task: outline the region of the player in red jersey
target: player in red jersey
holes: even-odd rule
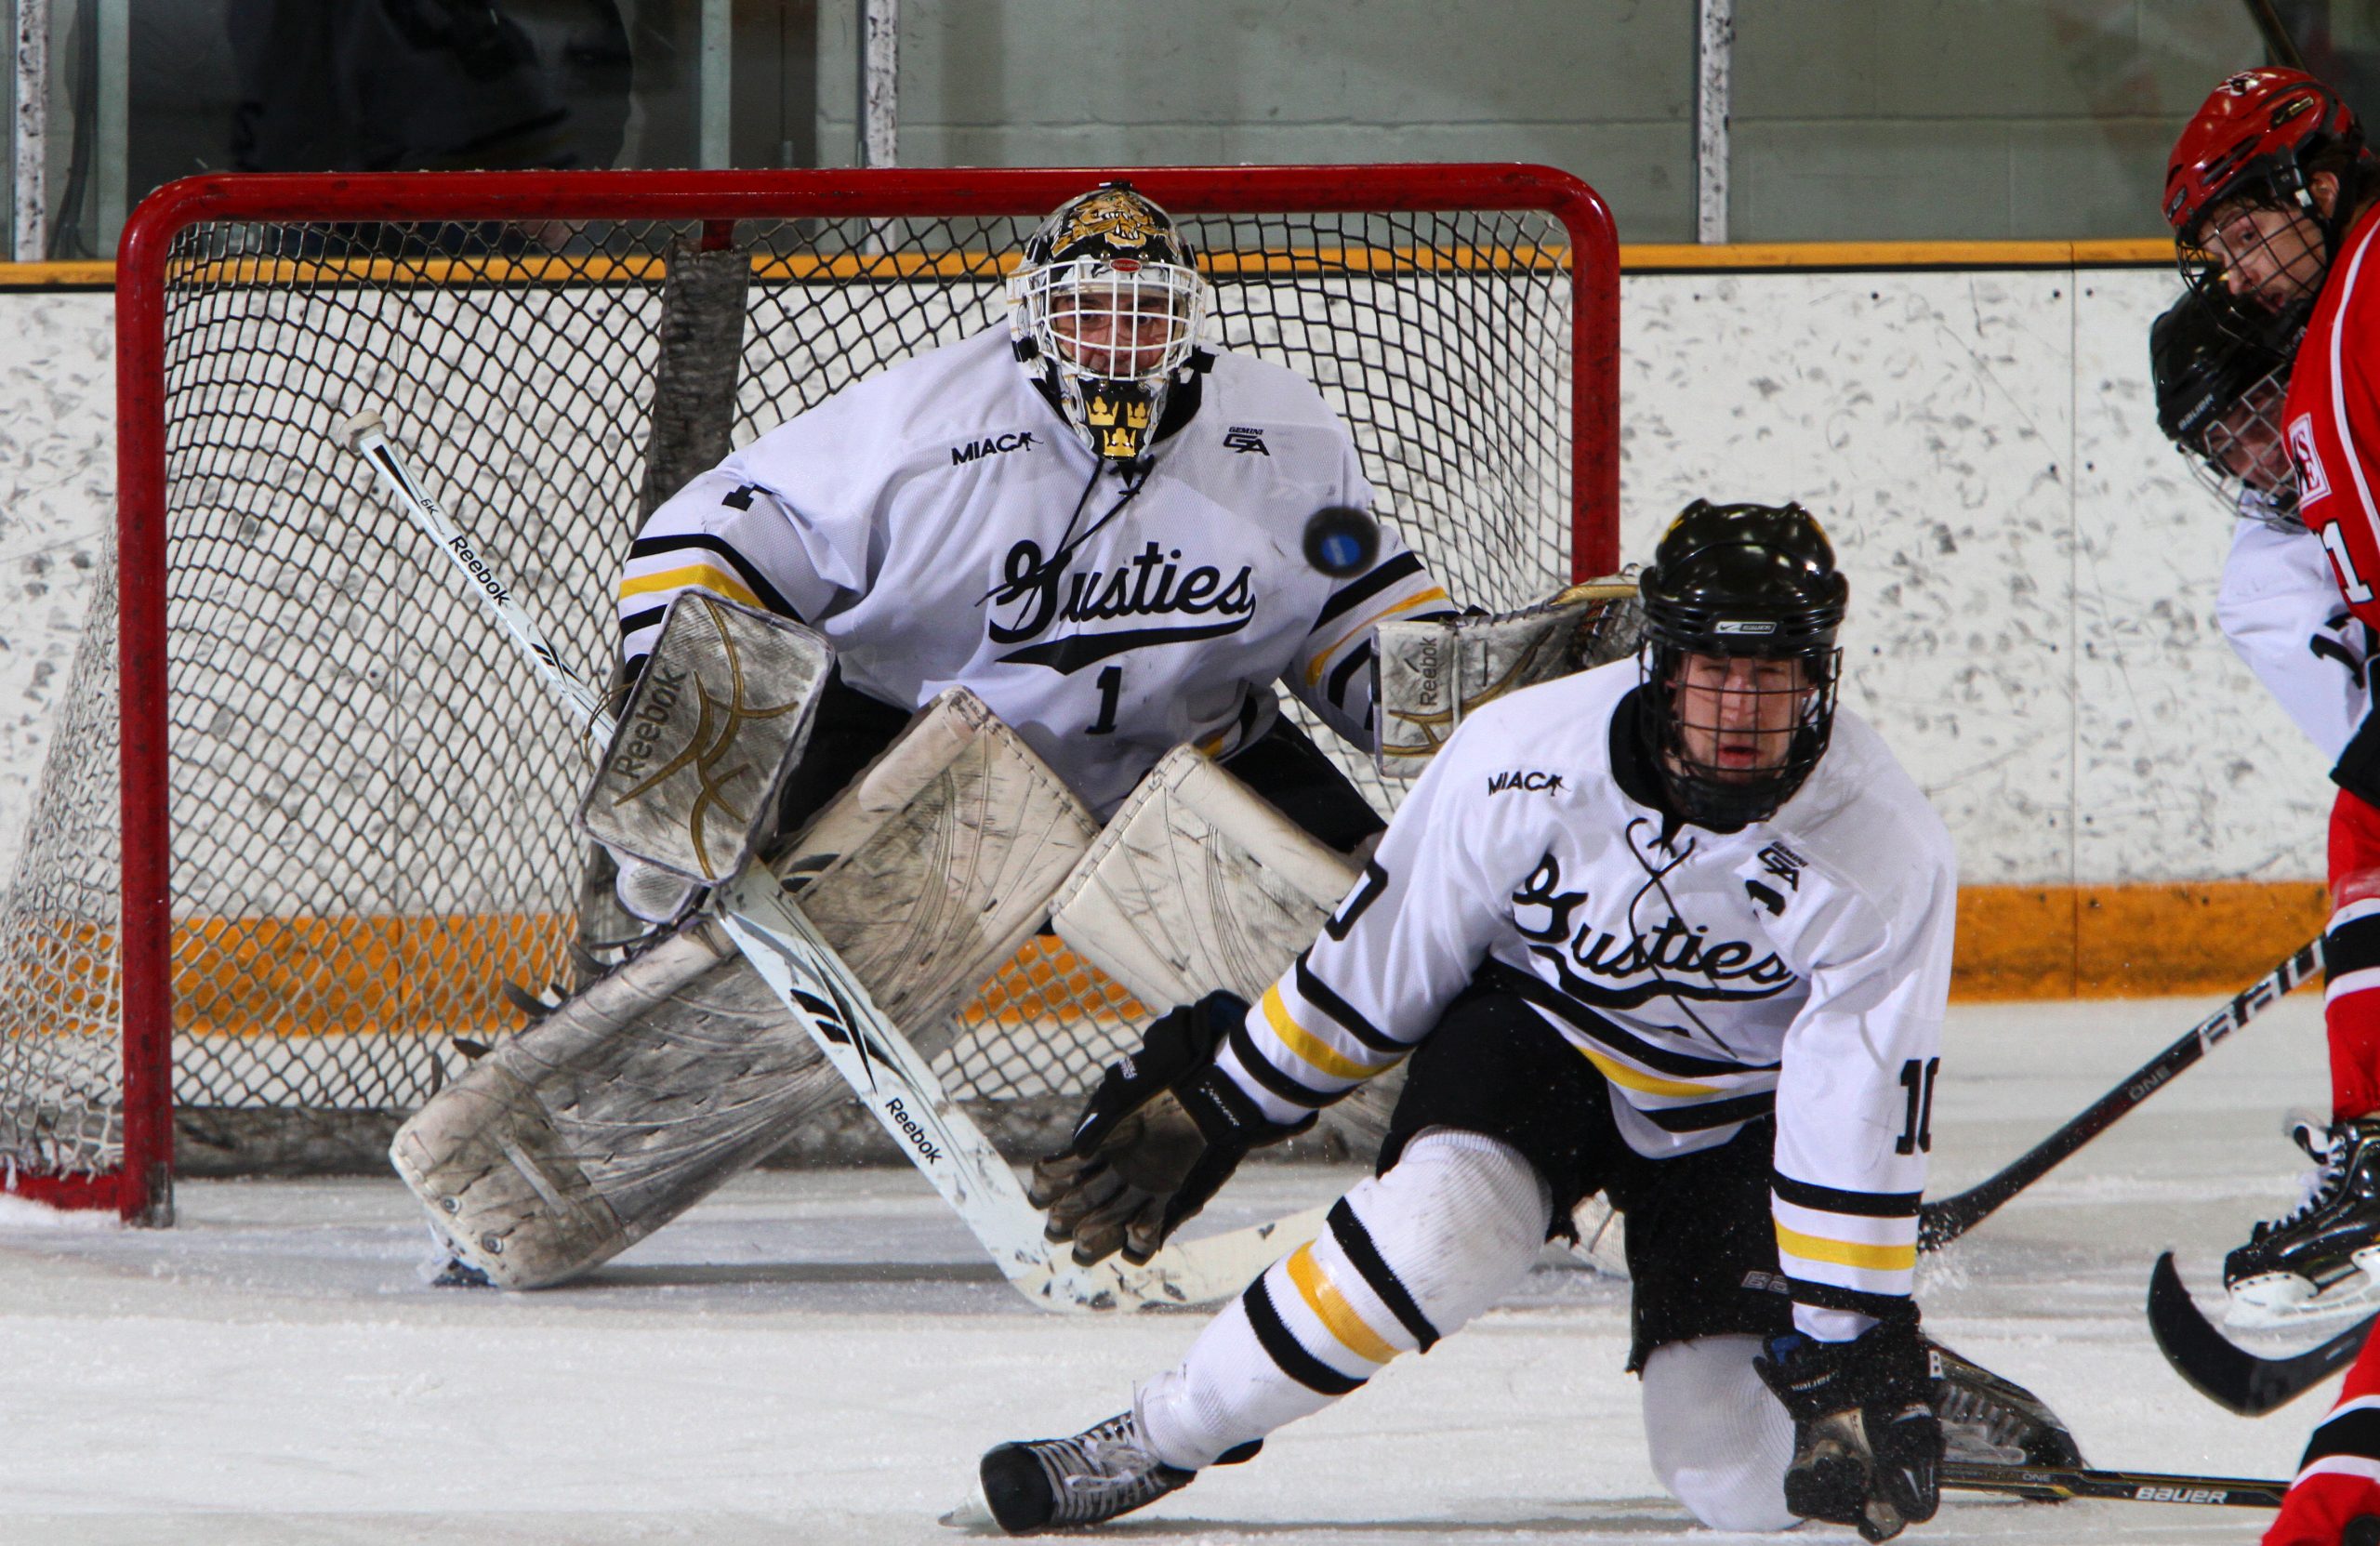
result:
[[[2298,481],[2298,515],[2321,540],[2347,607],[2369,627],[2380,623],[2380,182],[2354,116],[2335,94],[2301,71],[2268,67],[2222,81],[2184,131],[2169,158],[2163,212],[2175,231],[2184,272],[2202,291],[2305,327],[2293,357],[2281,423]],[[2326,930],[2326,1017],[2334,1091],[2330,1133],[2308,1143],[2321,1167],[2297,1209],[2264,1224],[2226,1261],[2226,1281],[2237,1305],[2276,1319],[2380,1297],[2380,715],[2367,715],[2338,759],[2329,850],[2332,916]],[[2351,1372],[2340,1403],[2317,1431],[2266,1546],[2380,1546],[2380,1338]]]

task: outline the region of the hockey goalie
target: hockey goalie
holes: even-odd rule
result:
[[[1580,641],[1621,612],[1580,594],[1510,618],[1461,618],[1418,557],[1386,531],[1350,566],[1309,562],[1301,535],[1317,509],[1368,510],[1373,499],[1346,429],[1313,387],[1282,366],[1200,345],[1207,292],[1189,242],[1161,208],[1117,184],[1069,200],[1033,233],[1009,286],[1010,322],[876,375],[762,436],[659,505],[629,549],[618,592],[623,722],[582,813],[612,858],[608,892],[623,927],[600,941],[605,971],[482,1058],[400,1130],[391,1156],[465,1276],[529,1288],[577,1276],[657,1228],[846,1095],[843,1082],[738,947],[718,893],[747,865],[765,865],[880,1011],[927,1059],[950,1045],[954,1012],[1044,924],[1153,1007],[1262,989],[1347,890],[1382,818],[1278,706],[1281,685],[1357,749],[1385,756],[1378,684],[1409,680],[1376,658],[1375,629],[1391,620],[1444,630],[1476,683],[1404,715],[1420,721],[1577,665]]]

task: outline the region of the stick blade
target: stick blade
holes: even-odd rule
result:
[[[334,437],[350,451],[361,451],[363,442],[368,434],[385,433],[385,426],[380,415],[374,410],[365,409],[342,418],[334,429]]]
[[[2084,1499],[2269,1509],[2279,1508],[2290,1484],[2282,1480],[1950,1461],[1939,1470],[1943,1488],[1996,1493],[2052,1503]]]
[[[2265,1415],[2296,1399],[2355,1358],[2380,1316],[2367,1317],[2304,1354],[2267,1358],[2236,1345],[2201,1312],[2179,1275],[2170,1250],[2161,1254],[2151,1275],[2147,1312],[2157,1344],[2177,1373],[2193,1388],[2229,1412],[2251,1417]]]

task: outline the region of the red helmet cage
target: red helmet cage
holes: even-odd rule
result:
[[[2306,162],[2315,152],[2333,144],[2360,150],[2362,135],[2353,113],[2337,95],[2304,71],[2270,66],[2235,73],[2219,84],[2184,130],[2169,156],[2163,212],[2179,238],[2191,243],[2208,208],[2260,178],[2282,193],[2303,192]]]

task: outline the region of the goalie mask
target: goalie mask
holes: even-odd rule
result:
[[[1771,814],[1800,787],[1823,755],[1831,736],[1841,659],[1835,641],[1849,589],[1818,522],[1800,506],[1712,505],[1698,499],[1673,521],[1641,579],[1646,643],[1640,654],[1644,706],[1638,720],[1662,787],[1677,814],[1713,830],[1733,830]]]
[[[2262,314],[2242,315],[2238,305],[2197,292],[2188,292],[2152,324],[2150,349],[2159,429],[2190,460],[2194,475],[2231,510],[2283,530],[2303,531],[2296,514],[2297,486],[2281,425],[2296,329]]]
[[[1102,459],[1129,463],[1145,456],[1163,419],[1169,390],[1189,366],[1205,312],[1207,286],[1196,269],[1196,251],[1165,211],[1124,183],[1111,183],[1063,204],[1030,236],[1009,286],[1012,329],[1017,356],[1030,377],[1054,403],[1078,439]]]

